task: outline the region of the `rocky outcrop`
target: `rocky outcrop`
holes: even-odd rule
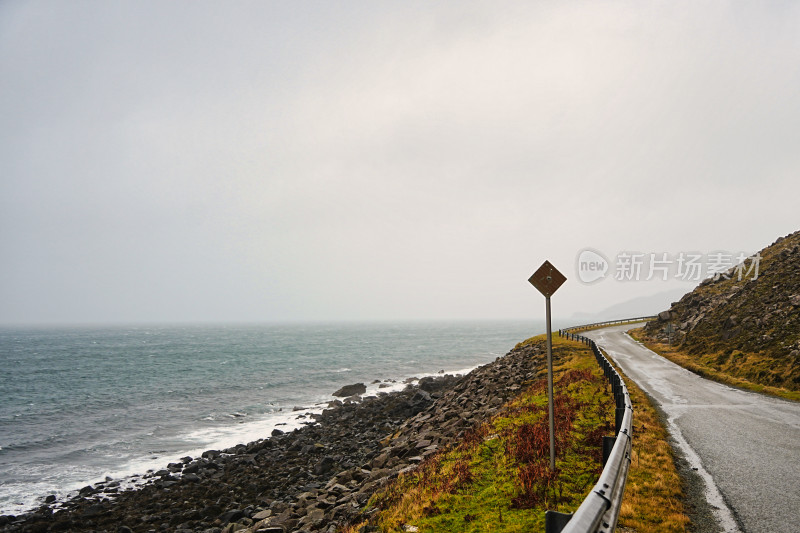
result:
[[[361,395],[366,392],[366,385],[363,383],[358,383],[356,384],[348,385],[341,388],[333,393],[332,395],[336,397],[349,397]]]
[[[720,360],[737,352],[759,354],[772,359],[781,371],[769,372],[771,381],[779,380],[778,384],[792,388],[800,388],[800,231],[782,238],[759,252],[758,276],[754,279],[753,272],[739,279],[738,273],[733,269],[723,276],[707,279],[652,321],[645,328],[645,334],[651,338],[664,342],[669,338],[690,354],[720,354]]]
[[[314,415],[314,425],[225,450],[209,450],[197,458],[188,457],[148,476],[148,485],[135,490],[119,491],[119,484],[113,480],[82,490],[78,496],[57,508],[48,504],[28,516],[0,518],[1,531],[105,531],[134,532],[161,531],[221,533],[238,532],[333,531],[356,516],[372,494],[403,472],[414,469],[422,460],[462,436],[464,432],[489,418],[541,371],[542,351],[540,344],[518,347],[509,354],[462,377],[444,376],[421,379],[418,386],[410,386],[400,392],[368,397],[359,402],[336,400],[320,415]]]

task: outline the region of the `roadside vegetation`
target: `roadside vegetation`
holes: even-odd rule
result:
[[[353,533],[359,531],[480,532],[484,531],[515,532],[544,530],[544,512],[549,509],[567,513],[575,511],[596,482],[601,471],[601,438],[614,432],[614,404],[608,385],[589,348],[584,344],[555,337],[554,341],[554,373],[556,433],[556,470],[549,470],[549,439],[547,415],[546,371],[543,367],[531,382],[522,384],[523,392],[490,419],[466,433],[460,442],[431,456],[412,472],[402,474],[384,490],[374,495],[363,511],[363,520],[346,531]],[[620,530],[643,532],[684,532],[688,521],[683,508],[680,480],[676,471],[666,432],[644,394],[626,380],[635,408],[632,463],[619,521]],[[538,336],[519,344],[544,343],[544,336]]]

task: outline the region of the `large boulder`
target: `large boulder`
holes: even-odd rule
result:
[[[419,380],[419,388],[430,393],[440,391],[451,387],[458,379],[457,377],[449,374],[445,375],[424,377]]]
[[[366,385],[363,383],[358,383],[354,384],[345,386],[333,393],[333,396],[340,397],[347,397],[351,396],[364,394],[366,391]]]

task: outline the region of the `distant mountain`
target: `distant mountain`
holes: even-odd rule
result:
[[[762,384],[779,386],[800,391],[800,231],[781,238],[759,252],[758,275],[754,280],[754,271],[747,273],[753,263],[752,259],[745,261],[744,268],[729,270],[726,276],[707,280],[659,315],[659,319],[646,324],[645,335],[666,343],[668,322],[673,326],[672,340],[681,350],[726,373]]]
[[[665,291],[650,295],[639,297],[615,304],[597,313],[577,313],[573,314],[570,320],[577,324],[598,322],[606,320],[612,320],[656,315],[660,311],[683,296],[687,292],[683,289],[674,289],[676,290]]]

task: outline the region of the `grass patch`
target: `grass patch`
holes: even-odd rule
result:
[[[647,336],[643,328],[638,328],[627,332],[636,340],[643,343],[646,347],[673,362],[703,377],[725,384],[794,401],[800,401],[800,392],[775,385],[766,384],[765,381],[781,379],[785,374],[773,358],[763,354],[745,353],[737,350],[731,351],[690,354],[677,346],[658,342]]]
[[[601,436],[613,434],[614,404],[609,387],[589,348],[581,343],[553,337],[556,434],[556,470],[549,470],[549,436],[547,420],[546,370],[541,368],[536,381],[510,402],[495,416],[465,434],[461,441],[431,456],[414,471],[398,477],[393,484],[373,496],[364,511],[364,519],[346,531],[354,532],[367,523],[382,532],[403,531],[405,526],[414,526],[421,532],[544,531],[544,511],[574,512],[596,482],[601,471]],[[684,531],[687,520],[681,501],[680,483],[666,439],[666,433],[643,393],[629,384],[636,412],[633,461],[619,524],[637,531]],[[520,344],[544,343],[543,335]]]

